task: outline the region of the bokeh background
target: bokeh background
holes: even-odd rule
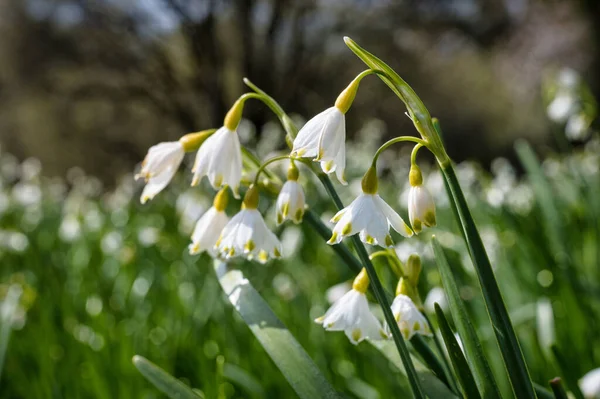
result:
[[[218,126],[229,105],[245,90],[240,77],[247,77],[278,99],[287,112],[309,116],[328,106],[350,79],[364,68],[345,46],[341,38],[346,34],[388,62],[414,87],[443,126],[451,155],[458,160],[475,158],[487,165],[498,155],[510,155],[513,139],[525,136],[536,143],[553,145],[540,91],[544,75],[554,68],[571,67],[582,75],[596,94],[600,89],[600,6],[593,0],[408,0],[402,1],[380,0],[224,0],[4,0],[0,6],[0,139],[4,149],[23,159],[32,156],[41,160],[46,175],[61,175],[76,165],[110,183],[141,160],[149,145],[187,133]],[[387,136],[413,133],[410,121],[399,112],[393,95],[382,83],[370,78],[364,85],[349,117],[349,134],[355,134],[365,121],[374,117],[383,121]],[[244,115],[259,127],[273,118],[264,107],[252,104]]]
[[[345,34],[390,64],[416,91],[442,125],[445,140],[495,268],[533,379],[541,384],[566,371],[571,382],[600,365],[600,178],[600,147],[595,120],[600,89],[600,3],[592,0],[314,0],[0,0],[0,398],[156,398],[162,396],[135,370],[130,358],[140,353],[210,398],[289,398],[295,394],[224,296],[206,255],[191,257],[186,250],[194,223],[211,203],[213,192],[207,185],[190,189],[189,163],[162,194],[143,207],[138,203],[142,182],[134,182],[133,172],[150,146],[192,132],[219,126],[228,107],[244,91],[244,75],[275,98],[299,124],[330,105],[346,84],[365,67],[342,43]],[[351,398],[410,397],[405,377],[368,343],[353,347],[343,334],[326,333],[311,320],[323,313],[354,276],[310,226],[287,224],[275,230],[283,241],[285,258],[265,265],[236,262],[334,386]],[[440,279],[428,242],[433,231],[448,250],[464,298],[505,397],[510,397],[510,389],[484,308],[476,276],[452,217],[440,174],[423,153],[419,155],[427,186],[436,199],[439,227],[410,240],[398,239],[397,252],[402,261],[412,253],[422,254],[424,268],[419,289],[430,313],[433,301],[444,302]],[[360,191],[359,180],[376,148],[388,137],[416,133],[399,100],[375,76],[364,80],[347,120],[350,187],[337,186],[346,204]],[[265,106],[248,101],[240,131],[241,141],[262,158],[285,147],[282,131]],[[394,147],[380,158],[381,195],[405,217],[410,147]],[[335,210],[317,180],[301,169],[310,205],[326,222]],[[395,279],[385,264],[376,264],[387,288],[393,292]],[[261,201],[268,223],[273,226],[275,212],[268,200]],[[558,342],[564,362],[559,365],[549,346]],[[513,148],[517,138],[527,139],[534,151],[521,142],[519,154]],[[240,204],[231,201],[230,216]]]

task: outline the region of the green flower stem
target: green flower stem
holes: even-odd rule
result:
[[[345,244],[341,243],[336,245],[331,246],[332,248],[352,270],[353,272],[358,273],[362,270],[363,266],[362,265]],[[331,235],[331,230],[323,223],[315,212],[309,209],[305,212],[303,220],[313,227],[324,240],[328,240]]]
[[[383,311],[384,317],[389,327],[407,373],[408,378],[414,394],[416,398],[425,398],[415,369],[409,354],[406,344],[391,310],[390,304],[380,280],[370,259],[367,251],[357,235],[353,235],[351,239],[358,254],[360,260],[367,272],[375,298],[380,305]],[[328,176],[321,172],[318,176],[338,209],[341,210],[344,206]]]
[[[413,149],[411,153],[411,165],[416,165],[416,159],[418,151],[423,145],[421,144],[417,144]]]
[[[277,161],[288,159],[290,159],[290,155],[283,155],[279,156],[276,156],[267,160],[261,165],[260,166],[257,171],[254,180],[254,184],[257,184],[261,173],[263,172],[268,165]]]
[[[382,285],[378,277],[374,267],[364,246],[357,235],[351,237],[360,258],[366,270],[369,277],[375,298],[380,305],[383,311],[385,319],[392,334],[394,341],[399,352],[404,366],[407,372],[408,379],[416,399],[425,398],[415,369],[409,354],[408,349],[399,329],[399,327],[394,317],[388,300],[386,296]]]
[[[421,335],[414,335],[410,341],[414,349],[418,352],[425,364],[429,366],[433,372],[450,390],[456,394],[460,392],[457,387],[453,377],[449,372],[445,365],[438,357]]]
[[[372,166],[375,167],[378,159],[381,153],[389,147],[394,144],[402,142],[413,142],[420,146],[424,146],[427,147],[427,143],[423,140],[413,136],[401,136],[389,140],[380,146],[373,157],[372,162]]]
[[[477,273],[488,312],[509,376],[512,386],[517,398],[536,398],[529,373],[514,330],[485,249],[469,209],[452,164],[449,162],[440,166],[445,179],[449,196],[458,220],[461,226],[461,230]]]
[[[430,330],[433,334],[433,340],[439,355],[443,362],[443,370],[445,374],[446,378],[446,382],[451,388],[454,392],[458,393],[459,389],[457,385],[453,375],[451,371],[452,369],[449,361],[446,356],[440,341],[437,335],[433,333],[434,329],[430,319],[428,315],[424,311],[420,312],[423,314],[429,326]]]
[[[404,275],[401,264],[397,257],[387,250],[381,250],[370,254],[371,261],[379,257],[386,257],[390,261],[389,263],[390,267],[396,276],[399,278],[403,277]]]
[[[561,379],[557,377],[557,378],[552,379],[549,383],[556,399],[568,399],[568,396],[562,384],[562,383]]]

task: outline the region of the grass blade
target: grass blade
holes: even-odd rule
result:
[[[462,387],[466,398],[469,399],[473,398],[476,399],[481,398],[474,378],[458,342],[455,337],[445,316],[442,310],[436,302],[435,305],[435,312],[438,320],[438,324],[445,344],[448,350],[452,364]]]
[[[457,329],[460,336],[466,353],[466,357],[470,366],[478,388],[484,398],[492,398],[501,399],[500,393],[490,367],[484,353],[482,345],[470,320],[467,311],[459,293],[459,290],[443,250],[436,237],[434,235],[432,242],[436,260],[449,303],[451,312]]]
[[[441,168],[445,181],[451,204],[461,227],[461,231],[466,242],[469,253],[478,276],[486,306],[496,338],[501,350],[502,355],[515,395],[519,398],[532,398],[536,397],[526,364],[497,282],[484,246],[459,183],[457,176],[451,163],[445,163]]]
[[[458,396],[450,390],[446,384],[416,359],[413,359],[414,366],[425,395],[429,398],[443,398],[451,399],[458,398]],[[396,367],[405,375],[407,374],[398,352],[391,341],[368,341],[376,348]]]
[[[573,374],[573,369],[569,365],[563,354],[557,345],[552,345],[551,350],[553,354],[557,364],[564,378],[566,384],[569,389],[573,394],[576,399],[585,399],[583,394],[579,387],[578,382],[577,375]]]
[[[562,382],[560,378],[556,378],[552,379],[549,383],[556,399],[568,399],[568,396],[563,386],[562,387]]]
[[[159,390],[170,398],[175,399],[197,399],[201,397],[196,394],[186,385],[159,367],[142,356],[137,355],[133,357],[133,363],[140,373]]]
[[[325,378],[306,352],[276,316],[264,300],[245,277],[241,271],[229,269],[225,261],[215,260],[215,270],[220,284],[235,309],[240,315],[300,398],[305,399],[321,398],[336,399],[342,398]]]

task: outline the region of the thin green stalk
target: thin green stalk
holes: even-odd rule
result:
[[[382,285],[378,277],[374,267],[365,248],[357,235],[351,237],[357,251],[359,258],[362,262],[366,270],[369,277],[375,298],[380,305],[383,311],[384,317],[392,334],[393,339],[400,354],[404,366],[407,372],[408,379],[416,399],[425,398],[415,369],[409,354],[408,349],[399,329],[399,327],[394,317],[388,300]]]
[[[438,357],[426,342],[424,338],[420,335],[414,335],[410,341],[414,349],[418,352],[425,364],[427,364],[438,378],[454,393],[459,394],[459,390],[452,376],[446,366]],[[443,352],[441,354],[445,362],[445,357],[443,356]],[[435,336],[434,334],[434,339],[438,339]],[[437,348],[441,350],[441,347]]]
[[[425,398],[415,369],[406,345],[391,310],[390,304],[383,287],[378,277],[374,267],[364,246],[357,235],[351,236],[351,238],[360,260],[366,270],[369,277],[375,298],[380,305],[383,311],[385,319],[389,327],[407,373],[408,378],[416,398]],[[317,175],[330,196],[339,210],[345,208],[328,176],[322,172]]]
[[[359,273],[363,267],[356,257],[352,253],[348,247],[343,243],[331,246],[332,248],[342,259],[355,273]],[[331,235],[331,231],[310,208],[305,214],[303,220],[313,227],[324,240],[328,240]]]
[[[434,333],[432,338],[439,354],[439,355],[443,362],[443,365],[447,380],[452,385],[455,392],[459,392],[459,390],[451,370],[450,362],[446,356],[438,336]],[[428,323],[429,327],[432,332],[434,331],[433,326],[430,319],[428,315],[423,311],[423,315]]]
[[[575,375],[572,368],[569,364],[564,355],[557,345],[552,345],[551,350],[554,356],[556,362],[562,374],[564,379],[567,386],[573,394],[576,399],[584,399],[584,395],[579,387],[577,379],[577,375]]]
[[[443,174],[447,185],[448,192],[451,202],[455,208],[461,226],[461,230],[477,273],[488,312],[509,376],[512,386],[517,398],[536,398],[530,376],[504,302],[482,241],[461,188],[452,164],[448,162],[440,165]]]
[[[435,302],[435,311],[440,329],[455,371],[460,381],[464,393],[467,399],[479,399],[481,396],[477,388],[476,382],[458,342],[455,337],[443,312],[439,305]]]
[[[562,387],[562,383],[561,378],[557,377],[549,381],[549,383],[556,399],[568,399],[568,396],[563,386]]]
[[[460,296],[459,289],[454,278],[452,271],[441,246],[434,235],[432,242],[436,261],[450,306],[450,310],[454,320],[455,325],[463,343],[468,362],[480,392],[484,398],[501,399],[500,393],[490,367],[485,356],[482,345],[468,315],[464,304]]]

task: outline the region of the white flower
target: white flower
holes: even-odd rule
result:
[[[198,221],[195,226],[193,233],[191,237],[192,242],[189,246],[189,253],[193,255],[207,250],[211,255],[214,254],[214,248],[221,233],[226,225],[230,221],[223,209],[219,210],[213,205]]]
[[[316,319],[315,322],[322,324],[327,331],[344,331],[347,336],[353,344],[357,344],[361,341],[368,338],[374,340],[378,340],[388,338],[383,330],[379,321],[370,311],[368,302],[365,293],[368,286],[368,278],[363,268],[363,270],[354,281],[353,288],[334,303],[323,316]]]
[[[348,206],[337,213],[331,220],[335,225],[332,236],[328,242],[329,245],[338,244],[345,237],[359,233],[362,241],[368,244],[389,247],[393,245],[392,239],[389,233],[390,225],[399,233],[405,237],[409,237],[414,233],[399,215],[377,194],[368,194],[363,192]]]
[[[600,399],[600,368],[597,368],[590,371],[583,376],[579,382],[579,385],[583,394],[586,399]]]
[[[305,202],[305,195],[302,187],[296,180],[287,180],[280,192],[276,202],[276,217],[278,225],[289,219],[297,224],[301,222],[304,214]]]
[[[238,135],[235,130],[231,130],[225,127],[221,127],[201,145],[197,153],[193,169],[194,175],[192,183],[193,186],[198,184],[203,176],[207,176],[214,189],[218,189],[226,185],[230,186],[237,199],[242,173],[242,160],[241,149]]]
[[[427,227],[434,227],[436,224],[436,216],[435,205],[432,197],[428,190],[422,185],[420,185],[411,187],[408,199],[408,207],[409,219],[415,233],[419,233],[422,229],[423,225]]]
[[[255,259],[264,264],[271,257],[281,257],[281,244],[277,237],[268,228],[261,214],[257,209],[259,197],[258,189],[253,186],[249,188],[244,199],[242,210],[235,215],[223,230],[216,244],[217,252],[226,258],[243,255],[250,260]]]
[[[400,330],[406,340],[410,339],[413,335],[418,334],[428,336],[432,335],[427,321],[423,315],[418,309],[410,297],[399,293],[394,300],[391,306],[392,312],[398,324]],[[386,325],[386,331],[390,327]]]
[[[575,96],[571,93],[567,92],[568,93],[558,93],[550,103],[547,107],[546,111],[548,118],[557,123],[562,123],[566,121],[570,115],[574,112],[577,105]]]
[[[184,146],[178,141],[173,142],[165,142],[152,146],[149,150],[142,164],[142,168],[139,174],[134,177],[137,179],[144,178],[146,183],[140,200],[142,204],[150,200],[166,187],[175,174],[185,155]]]
[[[565,127],[565,134],[568,139],[572,141],[580,141],[584,140],[588,137],[590,133],[589,126],[590,124],[586,115],[582,113],[578,113],[570,116]]]
[[[329,108],[315,116],[302,127],[294,141],[291,155],[296,157],[313,158],[321,163],[322,170],[327,174],[335,172],[338,179],[341,183],[346,184],[345,175],[345,166],[346,162],[345,151],[345,139],[346,135],[345,122],[345,115],[338,107],[334,106]]]

